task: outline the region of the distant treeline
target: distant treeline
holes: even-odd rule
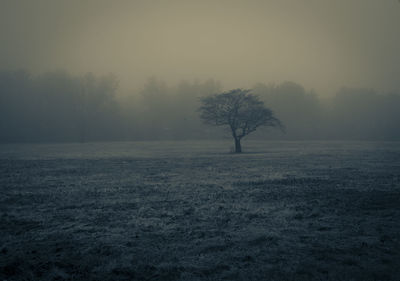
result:
[[[118,80],[114,75],[100,76],[89,74],[82,76],[74,76],[63,71],[52,72],[34,76],[25,71],[2,71],[0,75],[0,142],[61,142],[127,140],[175,140],[220,138],[224,133],[219,129],[208,127],[202,124],[198,117],[199,97],[223,91],[222,86],[214,80],[202,82],[182,82],[172,86],[154,78],[150,78],[141,90],[122,96],[118,91]],[[286,134],[270,129],[252,136],[268,139],[303,140],[400,140],[400,97],[399,93],[379,94],[370,89],[341,88],[334,97],[322,99],[314,91],[307,91],[299,84],[292,82],[285,82],[277,85],[256,84],[253,88],[253,93],[258,95],[283,123],[286,128]]]

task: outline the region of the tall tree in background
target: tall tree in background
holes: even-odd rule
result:
[[[217,126],[228,126],[234,139],[235,145],[235,153],[242,153],[241,142],[242,138],[257,130],[257,128],[264,126],[276,127],[283,128],[280,122],[258,97],[249,93],[251,90],[236,89],[219,94],[210,95],[201,99],[202,104],[199,109],[201,119],[207,124]]]

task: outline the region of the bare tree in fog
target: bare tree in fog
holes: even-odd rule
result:
[[[235,142],[235,153],[241,153],[242,151],[240,142],[242,138],[253,132],[258,128],[262,126],[267,126],[283,128],[280,122],[273,114],[271,110],[265,107],[263,102],[256,96],[249,93],[251,90],[236,89],[219,94],[210,95],[201,99],[202,105],[199,109],[201,119],[207,124],[218,126],[229,126],[230,129]]]
[[[130,95],[122,96],[118,89],[118,80],[113,74],[100,76],[94,74],[74,75],[62,70],[33,75],[26,71],[0,70],[0,142],[60,142],[127,140],[168,140],[211,139],[218,138],[218,132],[203,125],[197,110],[201,104],[201,97],[206,97],[214,93],[221,93],[222,85],[212,79],[204,82],[193,82],[183,81],[175,85],[168,85],[161,80],[150,78],[141,91],[132,91]],[[302,85],[292,82],[284,82],[279,84],[257,84],[252,87],[251,93],[265,103],[271,110],[279,115],[279,119],[287,129],[288,133],[284,135],[270,131],[267,135],[255,134],[251,136],[277,140],[320,140],[324,139],[345,140],[384,140],[391,141],[400,139],[400,92],[384,93],[369,89],[341,88],[334,97],[321,99],[315,92],[305,90]],[[240,124],[236,124],[236,138],[242,134]],[[224,98],[219,98],[217,102],[222,102]]]

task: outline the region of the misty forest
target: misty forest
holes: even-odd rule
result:
[[[284,0],[155,1],[95,0],[3,0],[0,6],[0,280],[296,280],[400,281],[400,3],[396,0],[378,1],[370,0],[306,1]]]
[[[143,86],[124,95],[118,92],[118,78],[114,75],[97,76],[91,73],[81,76],[74,76],[64,71],[49,72],[35,76],[26,71],[21,70],[12,72],[0,72],[0,116],[1,142],[74,142],[99,141],[174,140],[215,139],[229,137],[223,130],[211,128],[202,124],[198,110],[201,98],[211,94],[221,93],[224,89],[220,82],[211,79],[204,81],[182,81],[175,85],[169,85],[162,80],[152,77],[147,80]],[[259,133],[255,138],[267,140],[347,140],[392,141],[400,140],[400,93],[392,92],[384,93],[369,89],[342,87],[331,97],[322,98],[314,90],[307,90],[299,83],[288,81],[277,84],[265,83],[255,83],[250,91],[259,97],[277,116],[286,127],[285,133],[274,130]]]

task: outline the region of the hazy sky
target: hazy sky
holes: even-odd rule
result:
[[[0,69],[25,68],[34,72],[39,72],[63,68],[75,73],[89,72],[104,73],[114,72],[120,79],[123,87],[140,87],[146,78],[153,75],[172,83],[185,79],[189,80],[214,78],[221,81],[225,88],[236,87],[248,87],[257,82],[277,82],[292,80],[301,83],[307,88],[314,88],[323,95],[342,86],[375,88],[382,91],[400,90],[400,2],[396,0],[278,0],[208,1],[142,0],[0,0]]]

